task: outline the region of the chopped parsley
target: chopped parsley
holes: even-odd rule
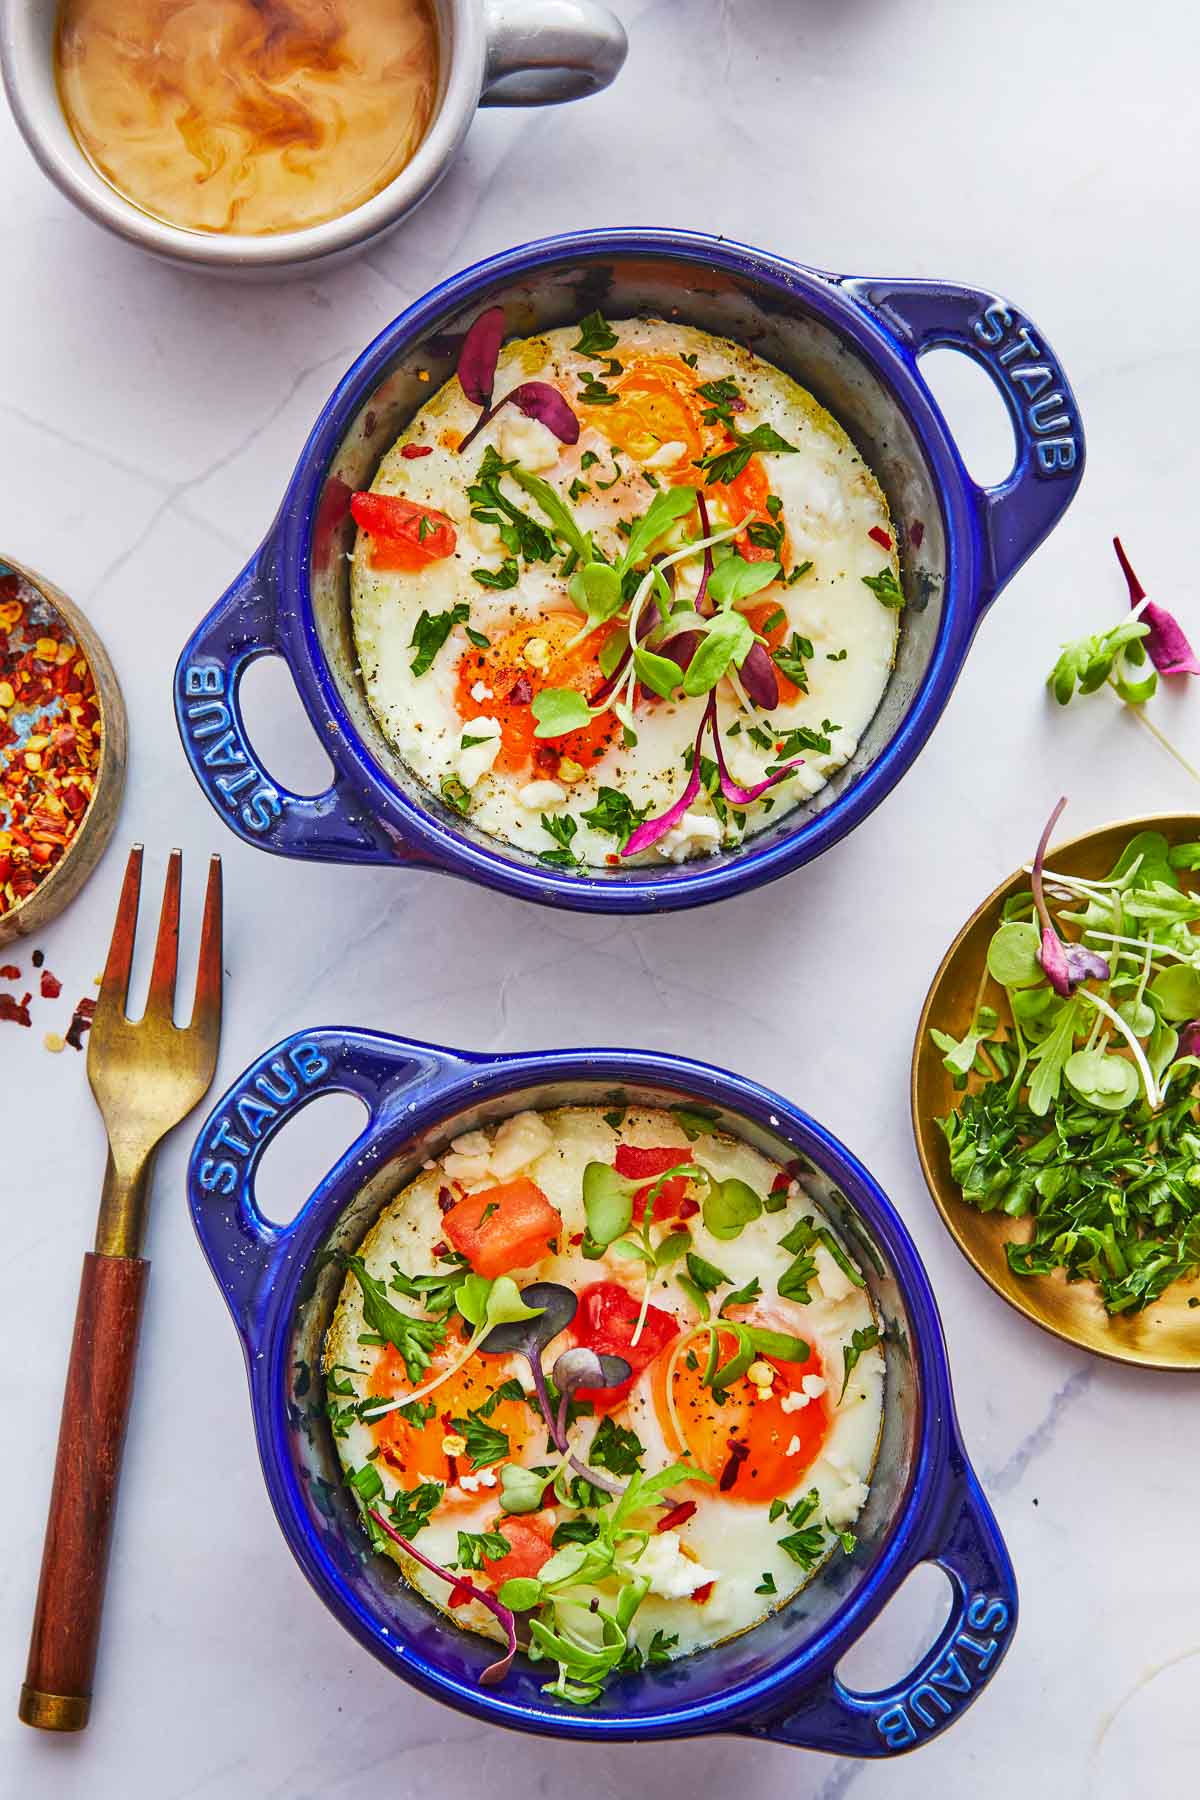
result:
[[[581,865],[582,859],[572,848],[572,841],[577,834],[578,822],[573,815],[567,814],[557,816],[541,814],[541,825],[558,847],[554,850],[538,852],[538,860],[551,867],[561,869],[572,869]]]
[[[595,805],[580,815],[583,822],[595,830],[612,836],[623,842],[627,841],[632,832],[647,816],[650,807],[636,808],[624,792],[607,786],[600,786]]]
[[[494,571],[483,568],[477,568],[471,571],[472,577],[478,584],[489,589],[504,590],[515,588],[519,579],[519,565],[515,556],[508,556],[504,560],[499,571]]]
[[[644,1445],[633,1431],[616,1424],[611,1415],[604,1415],[588,1450],[588,1459],[594,1466],[609,1470],[613,1475],[629,1477],[641,1471],[641,1460],[645,1453]]]
[[[885,607],[899,611],[905,604],[905,596],[894,571],[888,564],[875,576],[865,576],[861,578]]]
[[[417,652],[410,666],[412,674],[419,677],[428,671],[456,625],[463,623],[469,618],[469,608],[465,602],[459,602],[446,612],[434,616],[423,610],[417,620],[409,646]]]
[[[598,309],[581,320],[579,340],[571,347],[576,353],[600,360],[618,344],[618,338]]]

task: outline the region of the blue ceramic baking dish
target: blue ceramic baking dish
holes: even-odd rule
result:
[[[1083,475],[1084,439],[1071,389],[1043,335],[1017,306],[983,290],[934,281],[839,278],[716,238],[678,231],[591,231],[528,244],[474,266],[439,286],[390,324],[347,373],[319,417],[265,542],[186,645],[175,673],[175,706],[186,755],[204,791],[235,833],[269,851],[304,859],[422,865],[548,904],[598,912],[636,913],[702,904],[774,879],[825,851],[867,816],[899,780],[935,728],[985,609],[1060,518]],[[611,316],[662,315],[734,338],[798,377],[843,423],[885,488],[900,538],[907,604],[895,670],[882,702],[851,761],[818,796],[735,850],[680,865],[560,873],[474,829],[415,780],[384,738],[366,703],[350,630],[347,551],[352,541],[350,494],[366,485],[399,430],[454,367],[456,336],[483,307],[500,304],[512,333],[525,334],[573,322],[597,306]],[[283,655],[334,771],[332,784],[316,797],[292,794],[269,774],[252,748],[238,705],[238,684],[250,661],[264,654]],[[917,364],[922,351],[948,344],[978,361],[1003,394],[1017,439],[1014,468],[1002,485],[982,489],[971,480]]]
[[[1011,1563],[960,1441],[937,1307],[909,1235],[882,1190],[848,1150],[800,1110],[769,1090],[703,1064],[667,1055],[602,1049],[499,1056],[468,1054],[378,1034],[335,1028],[302,1032],[269,1049],[225,1094],[202,1127],[189,1164],[189,1198],[198,1236],[243,1340],[258,1445],[271,1500],[291,1550],[330,1611],[382,1662],[426,1693],[484,1720],[528,1731],[595,1741],[665,1738],[722,1731],[861,1757],[878,1757],[915,1748],[952,1725],[992,1677],[1013,1636],[1018,1600]],[[519,1660],[500,1688],[479,1688],[476,1678],[494,1654],[484,1640],[454,1630],[368,1543],[345,1489],[325,1414],[320,1354],[342,1277],[326,1250],[355,1247],[388,1201],[457,1134],[524,1108],[597,1104],[703,1105],[717,1110],[722,1126],[780,1161],[800,1160],[801,1180],[832,1220],[864,1269],[885,1334],[887,1372],[883,1431],[876,1472],[852,1557],[832,1560],[793,1602],[748,1634],[688,1658],[613,1682],[600,1702],[580,1711],[542,1694],[545,1671]],[[255,1172],[265,1146],[299,1108],[330,1090],[355,1094],[368,1109],[365,1129],[286,1227],[269,1223],[255,1204]],[[905,1679],[883,1693],[852,1693],[836,1676],[839,1661],[916,1564],[939,1562],[954,1588],[950,1616],[935,1645]]]

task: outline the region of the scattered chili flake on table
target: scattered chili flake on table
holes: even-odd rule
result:
[[[62,990],[62,984],[56,976],[47,969],[43,969],[40,978],[40,991],[43,998],[54,999],[60,995]]]
[[[29,1010],[29,1003],[32,996],[27,992],[19,1002],[14,994],[0,993],[0,1022],[11,1022],[27,1027],[31,1027],[31,1018]]]
[[[65,853],[91,801],[100,754],[100,711],[91,667],[56,609],[17,574],[0,563],[0,917],[27,898]]]
[[[95,1010],[96,1000],[91,997],[84,997],[77,1003],[64,1041],[77,1051],[82,1050],[82,1035],[90,1028]]]
[[[0,979],[7,980],[19,980],[21,972],[19,966],[14,964],[5,964],[0,967]]]

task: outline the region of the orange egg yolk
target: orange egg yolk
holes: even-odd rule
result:
[[[468,1456],[450,1456],[442,1449],[444,1439],[456,1429],[451,1422],[485,1403],[502,1378],[495,1360],[474,1358],[460,1371],[446,1380],[427,1400],[438,1409],[424,1425],[411,1424],[399,1410],[385,1414],[370,1427],[381,1452],[379,1458],[407,1489],[427,1480],[442,1483],[448,1490],[442,1506],[478,1505],[479,1494],[459,1494],[450,1492],[461,1475],[474,1472]],[[487,1423],[508,1436],[511,1456],[518,1460],[535,1424],[529,1407],[520,1400],[504,1400],[488,1417]],[[382,1348],[370,1378],[369,1393],[395,1399],[414,1389],[398,1351],[389,1344]],[[438,1369],[436,1358],[430,1376]]]
[[[518,774],[532,768],[548,775],[556,774],[561,761],[567,758],[587,770],[605,755],[622,728],[612,713],[602,714],[585,727],[552,740],[538,740],[531,702],[535,694],[548,687],[575,689],[586,697],[598,689],[605,678],[597,660],[603,642],[616,627],[597,629],[578,644],[571,644],[583,625],[581,614],[557,612],[520,621],[487,647],[469,647],[461,657],[457,672],[456,708],[464,723],[486,715],[495,718],[501,726],[501,747],[494,766],[501,772]],[[490,693],[476,701],[472,690],[480,681]]]
[[[665,1440],[676,1454],[685,1454],[714,1479],[725,1498],[759,1504],[793,1492],[820,1453],[830,1428],[830,1410],[827,1397],[812,1399],[796,1411],[784,1412],[782,1402],[790,1390],[798,1390],[804,1375],[823,1375],[821,1360],[815,1348],[805,1363],[787,1363],[765,1358],[777,1371],[770,1398],[760,1400],[756,1387],[743,1376],[728,1387],[723,1405],[717,1403],[712,1388],[702,1383],[707,1359],[707,1340],[697,1339],[675,1360],[672,1380],[675,1409],[685,1442],[679,1444],[666,1403],[666,1359],[660,1364],[655,1383],[655,1403]],[[738,1348],[732,1335],[720,1334],[720,1362],[728,1361]]]

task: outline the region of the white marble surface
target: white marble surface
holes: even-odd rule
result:
[[[231,287],[152,265],[76,216],[41,178],[3,117],[0,334],[4,547],[50,574],[89,608],[117,660],[133,716],[130,785],[116,841],[91,888],[42,941],[66,991],[28,1033],[0,1026],[5,1255],[0,1265],[0,1391],[8,1435],[0,1514],[0,1794],[7,1800],[340,1800],[497,1792],[589,1791],[613,1800],[664,1792],[902,1800],[959,1786],[984,1800],[1013,1791],[1112,1800],[1131,1786],[1159,1796],[1192,1779],[1200,1743],[1200,1582],[1188,1547],[1199,1474],[1194,1382],[1110,1368],[1039,1335],[1006,1310],[960,1261],[924,1193],[909,1134],[906,1087],[912,1028],[930,971],[962,916],[1024,854],[1053,796],[1069,789],[1073,827],[1196,799],[1194,786],[1105,695],[1060,715],[1040,686],[1060,640],[1120,616],[1124,596],[1107,541],[1119,529],[1148,585],[1200,634],[1195,568],[1200,260],[1195,234],[1197,12],[1183,0],[1012,1],[1001,10],[934,0],[625,0],[633,53],[613,92],[561,112],[483,116],[441,193],[398,237],[341,273],[282,287]],[[898,1203],[926,1259],[944,1313],[965,1437],[1009,1539],[1022,1585],[1024,1616],[1012,1653],[982,1701],[934,1746],[891,1765],[863,1766],[732,1739],[590,1752],[491,1732],[416,1695],[374,1663],[325,1613],[293,1565],[269,1511],[251,1440],[239,1349],[184,1215],[185,1131],[160,1158],[149,1250],[154,1266],[92,1727],[78,1740],[41,1737],[15,1722],[80,1253],[90,1236],[103,1151],[79,1056],[46,1054],[40,1038],[100,968],[125,846],[144,838],[153,887],[170,844],[185,845],[193,931],[202,857],[219,847],[227,863],[229,1007],[218,1085],[285,1030],[340,1020],[489,1049],[606,1041],[690,1050],[782,1087],[856,1147]],[[813,868],[721,909],[637,924],[550,914],[431,876],[286,865],[224,834],[186,770],[171,720],[170,673],[180,644],[258,540],[315,412],[351,356],[413,296],[476,256],[555,229],[643,221],[715,229],[839,271],[957,276],[1013,295],[1043,324],[1074,381],[1090,442],[1090,471],[1067,521],[991,612],[932,746],[870,823]],[[355,1126],[352,1103],[326,1100],[284,1134],[265,1171],[277,1212],[292,1206]],[[284,778],[320,771],[305,722],[269,671],[251,713],[262,748]],[[946,404],[967,443],[989,438],[994,408],[952,369]],[[929,1628],[929,1595],[880,1629],[895,1668]],[[1157,713],[1200,753],[1200,693],[1165,697]]]

